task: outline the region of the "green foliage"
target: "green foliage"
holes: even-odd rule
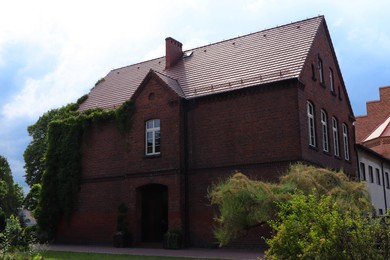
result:
[[[35,210],[38,207],[39,199],[41,191],[41,184],[34,184],[31,188],[29,192],[25,198],[23,202],[24,208],[31,210]]]
[[[85,95],[84,95],[78,99],[76,103],[79,105],[80,105],[85,101],[87,100],[89,96],[87,94]]]
[[[105,111],[105,110],[98,108],[79,113],[75,111],[67,114],[68,116],[59,120],[53,120],[49,122],[46,139],[47,139],[46,150],[44,156],[45,164],[39,203],[34,213],[38,220],[38,224],[49,237],[53,237],[55,233],[56,227],[61,217],[69,218],[75,209],[80,182],[81,160],[81,147],[91,125],[96,125],[111,121],[117,121],[119,130],[123,132],[129,130],[132,107],[131,101],[128,101],[116,110]]]
[[[77,110],[79,105],[72,103],[68,105],[57,109],[53,109],[45,113],[38,119],[36,123],[28,127],[28,132],[32,139],[32,140],[27,147],[23,155],[24,157],[25,165],[24,167],[26,171],[25,179],[27,184],[31,187],[35,184],[40,184],[42,180],[42,176],[44,171],[45,165],[45,155],[47,147],[47,142],[48,128],[50,123],[55,120],[61,120],[78,114]]]
[[[0,209],[7,217],[12,214],[16,214],[21,206],[23,198],[23,193],[22,189],[20,185],[14,183],[10,167],[6,158],[0,155]]]
[[[295,194],[291,195],[291,199],[287,201],[278,203],[279,209],[276,220],[269,221],[270,225],[275,232],[275,236],[266,240],[270,247],[266,254],[266,259],[387,259],[389,248],[388,238],[390,234],[390,229],[386,220],[363,215],[361,210],[354,207],[347,208],[343,205],[335,202],[333,195],[320,195],[314,194],[304,195],[302,191]]]
[[[38,259],[39,255],[35,252],[34,247],[35,240],[34,233],[27,231],[27,228],[23,229],[18,219],[12,215],[11,215],[7,222],[6,227],[4,231],[0,233],[0,259]]]
[[[330,195],[335,202],[341,206],[354,208],[369,211],[373,210],[368,193],[363,183],[350,182],[342,172],[335,172],[301,164],[297,164],[290,167],[289,173],[281,177],[279,183],[273,183],[251,180],[241,173],[236,173],[227,180],[219,183],[211,187],[208,195],[212,205],[216,205],[219,209],[218,214],[215,218],[216,226],[213,233],[220,243],[220,246],[225,245],[236,238],[246,234],[248,229],[265,224],[276,216],[278,210],[277,203],[288,201],[293,193],[297,191],[301,191],[305,194],[314,194],[318,196],[325,195]]]

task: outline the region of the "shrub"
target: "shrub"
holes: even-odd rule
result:
[[[18,218],[11,215],[7,222],[4,232],[0,233],[0,259],[40,259],[40,255],[36,253],[34,249],[35,237],[33,232],[30,232],[30,228],[23,229],[20,223]]]
[[[389,230],[387,220],[364,215],[361,211],[353,209],[348,209],[333,200],[332,196],[328,195],[324,195],[318,196],[313,194],[305,195],[301,192],[292,195],[289,201],[278,203],[279,210],[277,220],[271,220],[269,223],[275,234],[271,239],[267,239],[266,242],[270,247],[266,254],[266,259],[387,259],[389,246],[388,242]]]

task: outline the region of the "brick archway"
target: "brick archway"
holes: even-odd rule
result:
[[[149,184],[138,188],[138,192],[140,196],[139,210],[140,214],[140,220],[141,242],[160,242],[163,240],[163,236],[167,230],[168,224],[168,187],[164,185],[158,184]]]

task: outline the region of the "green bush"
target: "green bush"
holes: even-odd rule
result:
[[[34,251],[35,236],[33,232],[31,232],[31,228],[22,228],[18,218],[11,215],[7,222],[6,226],[4,230],[0,235],[0,259],[40,259],[40,256]]]
[[[270,248],[266,253],[266,259],[387,259],[389,249],[388,238],[390,234],[390,230],[386,219],[377,218],[370,216],[365,216],[360,210],[348,209],[333,200],[332,196],[326,195],[317,196],[313,194],[305,195],[301,192],[292,195],[290,200],[278,203],[279,210],[277,220],[271,220],[269,223],[273,230],[275,235],[270,239],[265,239]]]

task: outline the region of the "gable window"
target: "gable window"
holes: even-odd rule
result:
[[[325,111],[323,110],[321,110],[321,121],[322,135],[322,139],[323,151],[325,152],[329,152],[329,145],[328,130],[327,115]]]
[[[313,147],[317,146],[316,145],[315,128],[315,123],[314,108],[312,103],[311,102],[307,102],[307,111],[308,121],[309,139],[309,145]]]
[[[316,81],[315,69],[315,65],[313,64],[311,64],[312,79],[314,81]]]
[[[349,160],[350,159],[349,152],[349,142],[348,133],[348,129],[346,125],[346,124],[343,123],[342,127],[343,135],[344,152],[344,156],[345,160]]]
[[[376,169],[376,183],[379,185],[381,185],[380,171],[377,167]]]
[[[331,93],[332,91],[333,93],[335,92],[334,85],[334,80],[333,71],[330,67],[329,70],[329,81]]]
[[[332,117],[332,128],[333,138],[334,154],[335,156],[339,156],[339,146],[338,129],[338,123],[336,118],[334,117]]]
[[[323,63],[321,58],[318,58],[318,62],[319,78],[320,84],[324,84],[324,80],[323,67]]]
[[[366,181],[366,177],[365,164],[362,162],[360,162],[360,170],[361,180]]]
[[[370,183],[374,183],[373,169],[372,166],[370,166],[368,167],[369,171],[369,179]]]
[[[145,135],[146,143],[146,155],[156,155],[160,154],[160,120],[158,119],[153,119],[146,122],[146,131]]]

